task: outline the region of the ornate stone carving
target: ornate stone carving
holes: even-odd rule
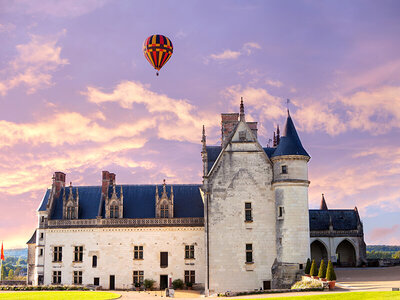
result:
[[[161,197],[159,196],[158,187],[157,185],[156,188],[155,196],[156,206],[156,218],[174,218],[174,201],[173,186],[171,186],[170,197],[168,197],[166,189],[166,183],[164,178],[163,185],[163,191]]]
[[[79,195],[78,188],[75,189],[76,193],[75,198],[73,194],[72,182],[71,181],[69,188],[69,194],[67,199],[66,194],[66,188],[63,189],[63,218],[66,219],[78,219],[79,205]]]

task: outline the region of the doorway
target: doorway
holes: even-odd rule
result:
[[[271,281],[263,281],[263,290],[270,290],[271,288]]]
[[[167,288],[168,286],[168,275],[160,275],[160,290],[163,290]]]
[[[115,290],[115,275],[110,275],[110,290]]]

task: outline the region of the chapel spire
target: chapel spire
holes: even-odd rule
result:
[[[245,114],[244,110],[243,97],[241,97],[240,110],[240,121],[246,122],[245,121]]]
[[[320,206],[320,210],[328,210],[328,209],[324,196],[324,194],[322,194],[322,197]]]

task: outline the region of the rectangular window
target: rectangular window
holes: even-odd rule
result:
[[[55,284],[61,284],[61,271],[53,271],[53,279],[52,283]]]
[[[194,245],[185,245],[185,259],[192,259],[196,258],[194,256]]]
[[[100,285],[100,281],[98,277],[94,278],[94,284],[95,286],[99,286]]]
[[[43,256],[43,250],[41,247],[39,250],[39,256]]]
[[[248,222],[253,221],[252,216],[252,208],[251,203],[247,202],[246,204],[245,202],[245,221]]]
[[[60,246],[57,246],[53,247],[53,262],[62,262],[62,247]]]
[[[44,237],[44,233],[40,233],[40,239],[42,240]]]
[[[142,260],[143,258],[143,246],[134,246],[134,259],[137,260]]]
[[[195,271],[193,270],[185,270],[185,283],[189,283],[189,282],[194,284],[195,282]]]
[[[278,209],[278,217],[279,219],[283,219],[284,212],[284,208],[283,206],[279,206]]]
[[[82,284],[82,271],[74,271],[73,274],[73,283],[76,284]]]
[[[94,255],[92,258],[92,267],[95,268],[97,267],[97,256]]]
[[[283,165],[281,166],[282,174],[287,174],[288,173],[287,168],[287,166],[285,165]]]
[[[143,284],[144,278],[144,271],[133,271],[133,282],[134,284],[138,283]]]
[[[74,249],[74,262],[82,262],[83,260],[83,246],[75,246]]]
[[[168,252],[160,252],[160,267],[163,268],[169,267],[168,266]]]
[[[253,263],[253,251],[252,244],[246,244],[246,263]]]

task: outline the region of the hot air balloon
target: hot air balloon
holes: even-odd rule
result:
[[[143,51],[146,58],[153,67],[158,71],[162,68],[172,55],[173,51],[173,47],[172,43],[170,39],[162,35],[150,35],[145,41],[143,47]],[[156,75],[158,76],[159,74],[157,71]]]

